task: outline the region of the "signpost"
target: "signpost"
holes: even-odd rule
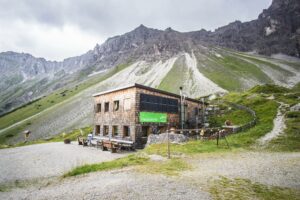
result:
[[[144,122],[157,123],[166,123],[167,121],[167,114],[165,113],[146,112],[140,112],[140,114],[139,118],[140,122]]]

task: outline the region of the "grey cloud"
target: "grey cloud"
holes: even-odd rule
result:
[[[25,23],[34,23],[58,28],[62,28],[67,25],[71,25],[79,27],[82,32],[89,32],[102,38],[113,37],[111,36],[122,34],[131,30],[141,24],[154,28],[163,29],[170,27],[179,31],[188,31],[204,29],[211,30],[227,24],[235,20],[248,21],[256,18],[260,12],[271,4],[271,0],[174,0],[48,0],[0,0],[0,27],[3,21],[8,22],[22,21]],[[13,40],[13,38],[6,38],[6,40]],[[12,26],[7,28],[15,29]]]
[[[235,20],[239,20],[244,21],[256,18],[259,13],[270,4],[270,0],[199,0],[152,0],[150,1],[134,0],[53,0],[49,1],[37,0],[1,0],[1,9],[0,16],[3,17],[25,20],[33,20],[39,23],[45,23],[54,26],[62,26],[67,23],[71,24],[75,24],[85,29],[95,31],[100,31],[100,33],[108,34],[125,31],[140,24],[144,24],[158,28],[175,27],[181,31],[197,30],[203,28],[211,30]]]

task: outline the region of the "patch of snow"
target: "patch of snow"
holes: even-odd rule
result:
[[[268,36],[272,34],[272,33],[276,31],[276,28],[271,26],[272,27],[265,27],[265,35]]]
[[[108,70],[106,68],[105,70],[101,70],[96,72],[94,72],[88,75],[88,77],[94,76],[95,75],[100,74]]]
[[[265,35],[268,36],[275,32],[276,30],[276,26],[278,23],[276,20],[272,19],[270,19],[270,26],[269,27],[265,27]]]
[[[217,53],[215,53],[215,56],[219,58],[223,58],[223,56],[221,54]]]

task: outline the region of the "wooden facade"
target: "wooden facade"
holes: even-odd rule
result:
[[[95,136],[106,136],[110,138],[116,138],[134,141],[138,147],[142,147],[146,143],[148,134],[158,134],[163,132],[172,127],[177,128],[181,128],[181,113],[180,111],[181,99],[179,95],[163,91],[137,84],[132,85],[108,91],[93,95],[94,97],[94,107],[95,111],[94,116],[94,132]],[[194,99],[186,98],[185,101],[185,121],[184,119],[185,128],[195,128],[201,120],[199,118],[199,111],[201,105],[199,101]],[[164,113],[167,117],[167,121],[164,123],[148,122],[140,122],[140,114],[143,109],[154,109],[150,112],[157,113]],[[149,103],[150,107],[145,108],[140,104],[144,102],[140,99],[146,96],[155,98],[159,101],[173,102],[172,108],[170,111],[164,107],[164,104],[160,105],[159,103],[153,104]],[[174,102],[176,102],[177,107],[174,113]],[[158,110],[161,109],[159,112],[154,110]]]

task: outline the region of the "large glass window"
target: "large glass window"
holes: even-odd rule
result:
[[[143,111],[154,111],[159,112],[174,113],[178,113],[178,100],[176,99],[174,99],[163,97],[153,95],[145,94],[141,93],[143,94],[140,94],[140,110]]]

